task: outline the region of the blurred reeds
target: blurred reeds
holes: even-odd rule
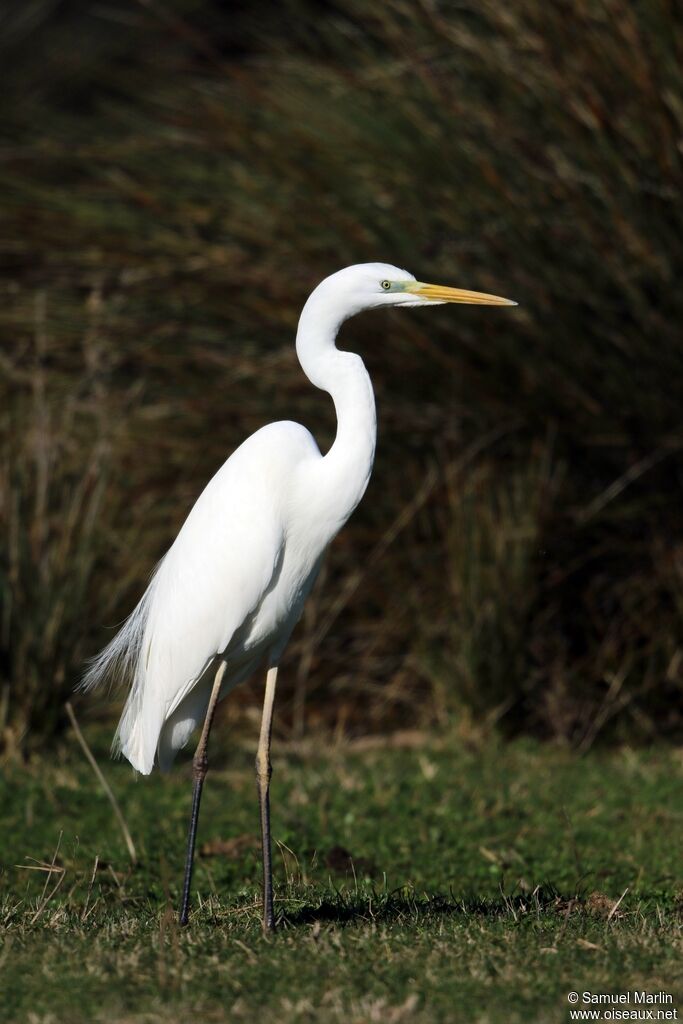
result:
[[[365,501],[330,553],[327,568],[290,650],[281,718],[295,733],[319,723],[355,730],[480,715],[509,731],[531,730],[588,747],[598,736],[670,734],[680,729],[683,680],[683,543],[681,214],[682,24],[674,4],[602,0],[485,2],[473,8],[427,2],[257,4],[236,11],[199,1],[103,6],[33,2],[5,15],[5,141],[0,171],[3,216],[2,387],[2,622],[3,728],[12,745],[53,733],[84,656],[95,651],[130,608],[206,480],[247,433],[276,417],[301,419],[325,446],[335,431],[330,402],[303,379],[291,345],[298,311],[314,283],[343,264],[379,259],[405,266],[421,278],[510,295],[521,303],[515,313],[464,308],[368,315],[346,326],[342,343],[363,353],[378,392],[380,439],[375,474]]]

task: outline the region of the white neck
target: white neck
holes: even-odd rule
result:
[[[374,460],[376,437],[376,413],[372,383],[362,360],[358,355],[337,350],[335,341],[339,328],[346,317],[342,311],[335,311],[314,292],[305,305],[299,321],[296,343],[297,355],[304,372],[313,385],[331,394],[337,415],[337,431],[334,443],[323,459],[320,486],[326,492],[323,497],[336,529],[340,528],[353,511],[363,496],[370,477]]]

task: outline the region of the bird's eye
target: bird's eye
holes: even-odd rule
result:
[[[386,291],[390,290],[391,286],[391,282],[387,280],[383,280],[381,283],[381,288]]]

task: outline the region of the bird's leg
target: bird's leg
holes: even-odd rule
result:
[[[181,909],[179,920],[182,927],[188,923],[189,905],[194,853],[202,789],[208,768],[207,748],[209,735],[220,693],[221,685],[226,668],[226,662],[222,660],[217,669],[200,738],[193,760],[193,796],[187,846],[184,881]]]
[[[263,933],[273,932],[275,926],[273,906],[269,789],[272,771],[270,759],[270,748],[272,725],[272,717],[278,666],[270,666],[267,675],[261,727],[256,759],[256,770],[260,812],[263,872]]]

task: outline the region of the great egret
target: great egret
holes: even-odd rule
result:
[[[83,682],[86,688],[106,680],[129,682],[130,690],[114,741],[114,750],[123,754],[140,773],[149,774],[156,762],[166,771],[200,722],[204,724],[193,761],[193,794],[180,921],[187,924],[194,848],[202,788],[207,770],[207,742],[217,702],[265,661],[267,668],[264,704],[256,761],[263,858],[263,928],[274,929],[269,802],[271,724],[279,660],[318,573],[326,547],[356,508],[368,484],[375,454],[376,418],[372,384],[360,356],[336,349],[335,340],[341,324],[355,314],[374,307],[432,305],[449,302],[500,306],[516,304],[498,296],[417,282],[412,275],[391,265],[372,263],[347,267],[323,280],[308,298],[299,321],[295,347],[302,369],[312,384],[332,395],[337,417],[337,435],[324,457],[308,429],[290,420],[266,425],[248,438],[228,459],[205,488],[156,571],[142,599],[110,644],[93,660]]]

